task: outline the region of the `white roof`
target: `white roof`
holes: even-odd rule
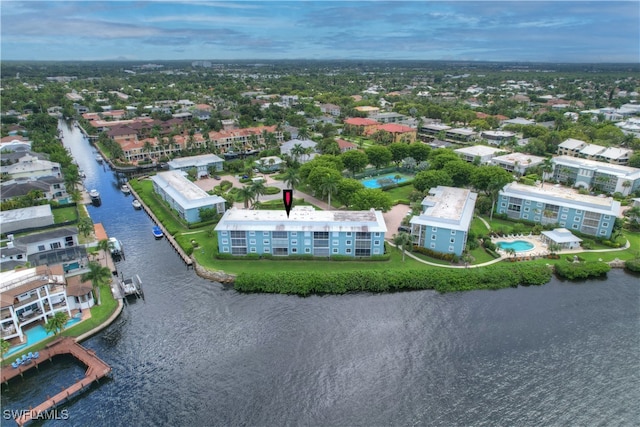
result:
[[[503,149],[496,148],[483,145],[477,145],[469,147],[465,147],[454,150],[454,152],[468,155],[473,156],[486,157],[484,156],[494,155],[499,152],[504,152]]]
[[[424,208],[423,212],[418,216],[414,216],[409,223],[413,224],[427,225],[457,230],[467,231],[473,216],[477,194],[466,189],[451,187],[439,186],[429,190],[429,195],[423,199],[422,204]]]
[[[316,211],[312,207],[300,206],[292,209],[288,218],[285,210],[252,210],[233,208],[227,210],[215,228],[216,231],[224,230],[233,231],[311,231],[340,232],[378,232],[385,233],[387,228],[381,211],[372,210],[366,211]]]
[[[196,208],[224,203],[225,201],[222,197],[215,195],[210,195],[206,192],[194,184],[185,177],[182,171],[171,171],[160,172],[150,178],[169,195],[172,199],[186,210]]]
[[[508,164],[515,164],[517,161],[519,165],[524,166],[534,166],[543,162],[546,158],[518,152],[513,152],[508,154],[500,156],[494,157],[491,162],[497,163],[496,162]]]
[[[526,119],[525,118],[517,117],[517,118],[506,120],[502,123],[505,124],[512,124],[527,125],[531,125],[535,124],[535,121]]]
[[[640,179],[640,169],[623,165],[619,165],[587,159],[569,156],[558,156],[551,159],[554,164],[577,168],[587,169],[597,171],[601,173],[623,177],[631,180]]]
[[[585,141],[569,138],[558,145],[559,148],[570,149],[574,149],[579,148],[587,144]]]
[[[280,147],[281,154],[285,153],[290,154],[291,149],[297,144],[299,144],[304,148],[310,147],[315,149],[317,143],[311,140],[305,140],[293,139],[283,143]]]
[[[24,208],[8,210],[0,212],[0,224],[6,224],[12,222],[37,218],[46,217],[52,217],[51,205],[47,204],[43,205],[40,205]]]
[[[214,163],[223,162],[224,160],[214,154],[205,154],[203,155],[192,156],[188,157],[176,158],[168,162],[168,166],[172,169],[180,169],[184,168],[202,166],[206,166]]]
[[[466,136],[477,134],[476,133],[473,129],[467,128],[456,128],[454,129],[450,129],[446,132],[450,133],[458,134]]]
[[[424,128],[438,131],[447,130],[451,129],[451,127],[447,125],[435,123],[427,123],[429,124],[424,124],[422,127]]]
[[[625,156],[633,153],[633,151],[634,150],[615,147],[610,147],[605,149],[606,150],[601,153],[599,153],[599,156],[607,158],[614,159],[624,158]]]
[[[575,236],[566,228],[557,228],[550,231],[542,231],[542,234],[546,236],[552,240],[557,243],[563,243],[580,242],[583,240]]]
[[[273,164],[276,165],[280,164],[284,162],[280,157],[276,156],[267,156],[269,157],[264,157],[259,159],[259,160],[254,161],[254,164],[259,165],[261,164],[261,161],[264,161],[265,166],[269,166],[270,164],[270,160],[273,159]]]
[[[576,190],[571,188],[563,187],[557,184],[553,185],[547,183],[544,187],[540,186],[530,186],[514,182],[506,185],[500,193],[511,197],[516,197],[542,203],[550,203],[565,207],[579,208],[607,215],[617,216],[620,210],[621,203],[610,197],[601,197],[581,194]]]
[[[579,153],[587,155],[591,156],[594,156],[604,151],[605,147],[599,145],[591,144],[587,144],[587,146],[581,149]]]

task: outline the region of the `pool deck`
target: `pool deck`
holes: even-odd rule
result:
[[[517,251],[515,256],[532,256],[536,257],[549,255],[549,251],[547,245],[540,240],[540,236],[534,235],[510,235],[491,239],[496,245],[500,242],[506,242],[508,243],[516,241],[523,241],[532,244],[534,248],[524,251]],[[496,252],[502,256],[500,257],[507,258],[511,256],[503,249],[498,246]]]
[[[39,359],[33,359],[25,365],[20,365],[17,369],[6,368],[2,370],[2,382],[5,383],[18,376],[22,376],[24,372],[37,366],[46,360],[51,361],[54,355],[70,354],[85,365],[87,369],[85,373],[85,377],[52,397],[48,397],[45,401],[34,408],[31,408],[20,417],[15,420],[17,424],[21,426],[38,417],[38,414],[42,413],[60,404],[100,379],[111,373],[111,367],[96,356],[95,352],[80,345],[73,338],[65,337],[55,341],[39,352]]]

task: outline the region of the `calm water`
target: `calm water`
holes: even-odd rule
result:
[[[99,188],[104,203],[98,208],[90,207],[92,217],[123,242],[127,259],[118,265],[125,276],[136,273],[142,277],[146,300],[129,305],[112,327],[83,343],[113,367],[113,377],[68,404],[70,419],[47,425],[179,426],[238,425],[461,426],[598,425],[629,426],[640,425],[640,289],[637,278],[615,269],[607,279],[577,284],[554,280],[547,286],[441,295],[430,291],[379,295],[361,294],[301,298],[275,295],[245,295],[201,279],[185,267],[165,240],[156,241],[150,232],[152,224],[143,212],[134,210],[113,176],[96,164],[89,145],[75,136],[66,140],[88,176],[88,186]],[[3,408],[20,409],[37,404],[46,393],[69,383],[68,370],[50,370],[29,381],[13,383],[3,394]]]
[[[519,240],[511,242],[503,241],[497,243],[498,246],[503,249],[507,249],[512,248],[517,252],[526,251],[533,249],[534,245],[526,241]]]
[[[381,175],[361,180],[362,184],[367,188],[380,188],[380,183],[379,185],[378,180],[383,179],[389,179],[392,184],[395,184],[405,182],[409,179],[412,179],[409,176],[401,174],[393,173],[389,173],[391,174]],[[396,176],[400,176],[400,179],[395,179]]]

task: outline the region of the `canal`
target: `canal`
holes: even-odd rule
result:
[[[244,295],[202,279],[189,270],[165,240],[156,241],[151,234],[152,223],[144,212],[132,209],[130,196],[124,196],[112,171],[96,162],[94,150],[75,128],[63,128],[64,142],[87,175],[86,186],[100,190],[103,205],[88,208],[94,222],[102,222],[108,234],[122,240],[127,259],[117,264],[123,275],[140,274],[147,299],[130,304],[111,327],[83,343],[113,367],[113,377],[68,403],[69,420],[49,421],[46,425],[173,426],[245,425],[256,426],[295,425],[428,426],[601,425],[631,426],[640,424],[640,288],[637,278],[615,269],[606,279],[572,283],[555,280],[541,287],[440,294],[431,291],[301,297],[277,295]],[[2,396],[2,409],[25,409],[38,403],[35,397],[59,390],[69,379],[48,369],[40,379],[14,383]]]

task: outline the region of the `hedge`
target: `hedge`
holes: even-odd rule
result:
[[[305,296],[312,294],[340,294],[357,291],[376,292],[390,292],[404,290],[432,289],[441,292],[447,292],[482,289],[498,289],[502,288],[545,284],[551,279],[551,269],[543,265],[523,265],[514,266],[495,266],[479,269],[416,269],[380,271],[376,270],[362,270],[343,272],[322,271],[292,272],[243,272],[237,276],[234,287],[239,292],[260,292],[290,294]]]
[[[640,272],[640,258],[634,258],[636,259],[631,259],[626,261],[625,264],[625,268],[630,271],[635,272]]]
[[[555,264],[555,272],[557,276],[572,280],[581,280],[593,277],[598,277],[606,275],[606,273],[610,271],[611,267],[607,263],[595,261],[589,261],[587,262],[561,262]]]

